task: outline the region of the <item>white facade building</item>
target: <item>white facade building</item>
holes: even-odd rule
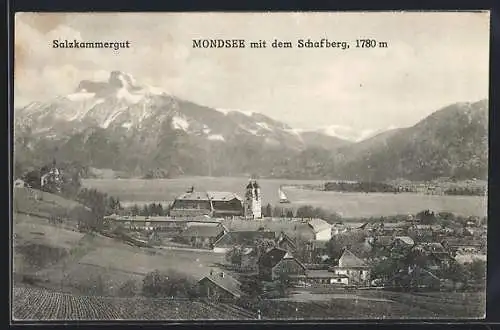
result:
[[[257,180],[253,180],[249,182],[246,188],[245,199],[245,217],[253,219],[262,219],[262,199],[260,187],[256,181]]]

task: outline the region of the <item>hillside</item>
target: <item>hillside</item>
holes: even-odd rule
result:
[[[60,218],[70,226],[76,225],[78,219],[87,216],[91,216],[91,212],[90,209],[77,202],[63,198],[64,197],[34,189],[15,187],[13,193],[13,213],[21,214],[38,217],[43,219]]]
[[[14,273],[16,278],[32,275],[47,265],[54,263],[67,256],[73,247],[85,236],[77,230],[78,222],[92,216],[89,209],[78,203],[49,193],[27,188],[14,188],[13,201],[13,223],[14,245]]]
[[[120,240],[110,238],[94,233],[83,233],[77,230],[78,220],[85,216],[91,216],[86,208],[77,203],[49,193],[21,188],[15,188],[14,195],[13,234],[13,273],[15,286],[33,285],[48,289],[76,294],[98,294],[106,296],[116,296],[121,294],[124,284],[133,282],[140,291],[144,276],[156,270],[165,271],[175,271],[184,275],[192,281],[198,280],[209,272],[215,264],[223,262],[224,254],[198,253],[194,252],[145,248],[129,245]],[[58,218],[62,221],[53,221]]]
[[[331,152],[324,149],[308,149],[301,152],[299,156],[292,159],[283,166],[281,175],[289,177],[299,177],[310,176],[314,178],[341,179],[365,181],[383,181],[402,178],[410,180],[430,180],[442,177],[452,177],[458,179],[486,179],[488,159],[488,103],[486,99],[475,103],[459,103],[448,106],[435,112],[412,127],[388,130],[368,139],[340,147]]]
[[[340,172],[345,178],[381,180],[404,178],[412,180],[429,180],[441,177],[454,177],[458,179],[476,178],[481,179],[487,179],[488,149],[488,102],[484,100],[474,103],[462,103],[451,105],[438,111],[411,127],[389,131],[370,139],[354,145],[350,148],[342,150],[338,153],[344,157]]]

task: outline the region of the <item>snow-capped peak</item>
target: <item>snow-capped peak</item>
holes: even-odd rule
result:
[[[245,115],[249,117],[251,117],[256,113],[252,111],[247,111],[236,109],[231,109],[217,108],[216,110],[226,115],[230,113],[240,113]]]

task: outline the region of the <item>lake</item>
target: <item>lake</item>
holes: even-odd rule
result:
[[[450,196],[409,193],[394,194],[390,193],[345,193],[313,190],[290,187],[291,185],[324,184],[326,180],[297,180],[275,179],[261,179],[257,181],[261,187],[263,205],[270,204],[275,205],[279,204],[278,190],[281,185],[292,203],[288,204],[281,204],[285,207],[296,208],[302,205],[310,205],[323,208],[340,213],[344,218],[359,217],[382,216],[401,214],[414,214],[425,209],[429,209],[440,212],[453,212],[460,215],[468,216],[472,215],[484,217],[487,213],[487,199],[480,196]],[[82,179],[83,186],[87,188],[93,188],[119,198],[124,206],[157,202],[167,204],[194,185],[194,190],[205,191],[228,191],[233,192],[243,197],[248,178],[242,177],[180,177],[182,178],[149,180],[141,179]]]

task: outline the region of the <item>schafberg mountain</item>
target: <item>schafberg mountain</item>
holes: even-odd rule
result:
[[[280,122],[258,113],[227,110],[218,110],[198,105],[172,96],[158,88],[138,84],[130,75],[116,71],[111,73],[108,82],[81,81],[73,94],[57,98],[46,103],[35,102],[15,111],[16,160],[20,162],[46,161],[53,158],[71,160],[99,168],[109,168],[141,174],[158,168],[174,175],[181,173],[203,175],[267,174],[282,161],[297,154],[311,145],[329,150],[334,147],[348,143],[337,138],[319,134],[313,136],[305,135]]]
[[[435,113],[413,127],[388,131],[359,142],[346,141],[330,130],[306,131],[298,130],[259,113],[208,108],[173,96],[158,88],[139,84],[129,74],[113,71],[107,82],[81,81],[73,94],[56,98],[46,103],[34,102],[15,111],[15,162],[23,166],[39,165],[55,160],[74,161],[87,166],[125,171],[136,175],[173,176],[180,174],[199,175],[240,175],[257,174],[263,176],[306,178],[351,178],[381,180],[396,177],[416,179],[450,175],[480,177],[486,176],[487,156],[487,101],[470,104],[456,104]]]

